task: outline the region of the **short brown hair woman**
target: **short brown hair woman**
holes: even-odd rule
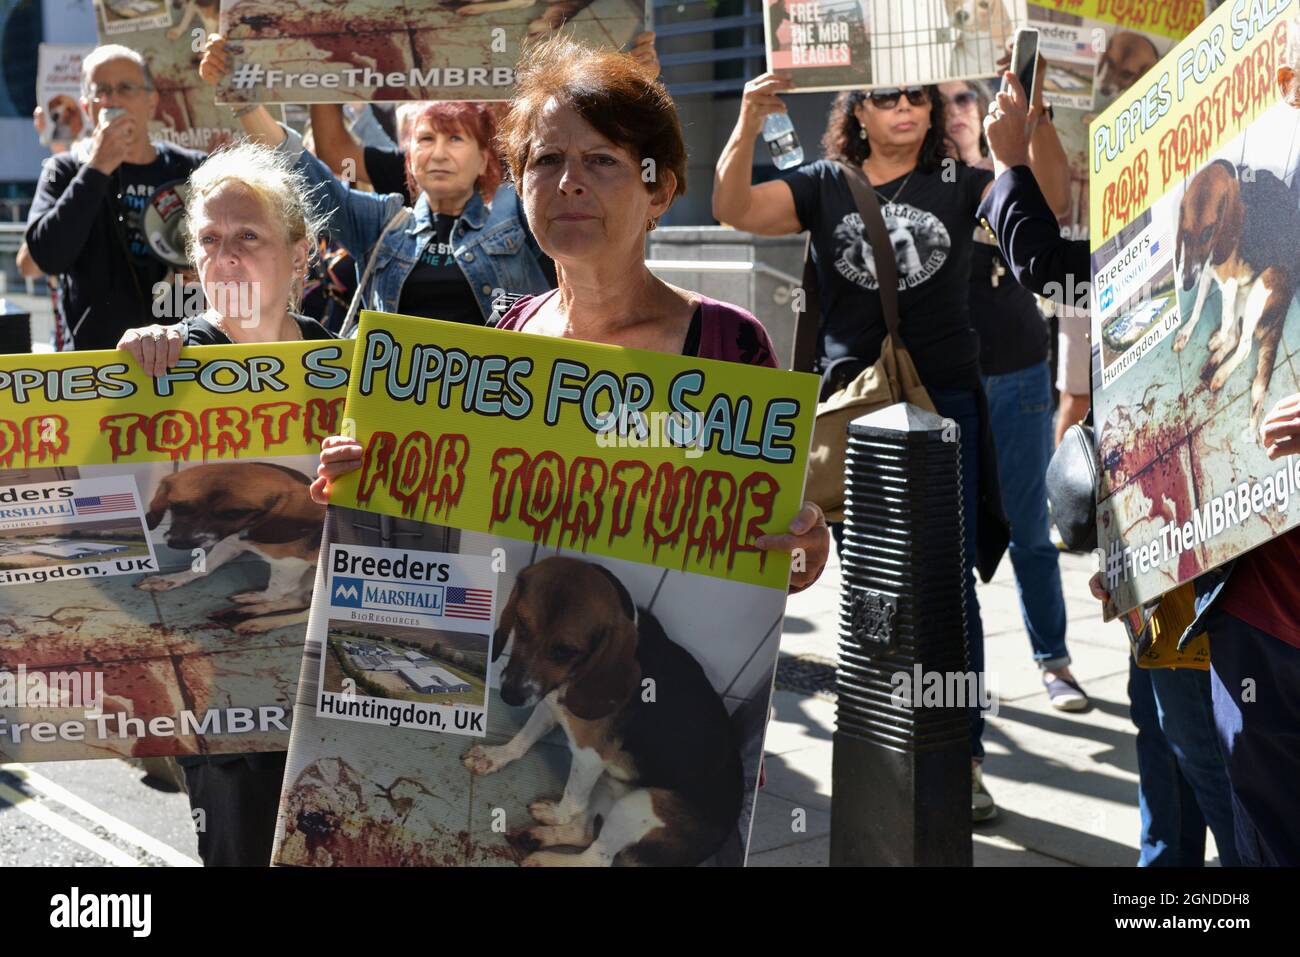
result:
[[[749,312],[661,281],[645,265],[645,236],[686,187],[686,150],[675,106],[663,84],[648,77],[631,56],[596,50],[558,35],[528,50],[518,69],[516,95],[501,126],[500,145],[538,243],[557,265],[558,290],[521,299],[504,315],[499,328],[772,367],[777,365],[767,332]],[[801,550],[807,561],[792,577],[792,590],[801,590],[821,575],[829,549],[829,534],[819,508],[807,502],[786,534],[761,536],[755,543],[760,548],[783,551]],[[332,437],[323,444],[319,477],[312,490],[318,501],[327,500],[329,481],[360,466],[361,448],[354,438]]]

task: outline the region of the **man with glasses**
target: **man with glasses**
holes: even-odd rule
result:
[[[186,178],[204,159],[204,154],[148,138],[148,125],[159,103],[145,62],[139,53],[121,45],[104,45],[91,52],[82,63],[82,105],[90,117],[95,133],[72,150],[50,157],[45,163],[27,223],[26,242],[33,259],[47,275],[59,275],[64,309],[75,349],[113,349],[125,329],[151,324],[161,317],[179,321],[182,316],[154,316],[152,287],[168,278],[170,267],[152,254],[141,220],[158,186]]]

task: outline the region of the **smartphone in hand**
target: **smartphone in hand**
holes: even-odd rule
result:
[[[1016,31],[1012,52],[1011,68],[1025,91],[1031,104],[1035,102],[1039,94],[1038,85],[1041,81],[1040,75],[1036,69],[1039,44],[1039,30],[1031,28],[1025,28]],[[1006,83],[1004,78],[1002,89],[1006,91]]]

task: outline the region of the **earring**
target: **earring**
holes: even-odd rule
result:
[[[868,138],[867,133],[864,127],[860,127],[859,134],[858,134],[860,139],[865,140]]]
[[[658,225],[657,221],[653,219],[648,219],[646,222],[646,233],[651,232],[657,229]]]

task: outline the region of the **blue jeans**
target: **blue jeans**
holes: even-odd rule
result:
[[[980,420],[978,396],[976,390],[929,389],[929,395],[939,415],[956,423],[959,429],[962,493],[961,509],[964,520],[964,578],[967,632],[968,669],[983,678],[985,660],[982,621],[975,586],[975,565],[979,507]],[[983,711],[977,706],[970,709],[972,757],[981,761],[984,756],[982,737],[984,722]]]
[[[1137,729],[1138,794],[1141,819],[1139,866],[1203,867],[1206,824],[1214,834],[1221,863],[1227,867],[1241,864],[1234,834],[1234,818],[1226,769],[1213,724],[1209,674],[1195,669],[1140,669],[1130,656],[1129,694],[1132,720]]]
[[[1236,841],[1243,863],[1249,866],[1300,866],[1300,822],[1296,794],[1300,781],[1300,650],[1225,612],[1212,610],[1207,621],[1211,646],[1213,714],[1226,762],[1236,829]]]
[[[1011,527],[1009,553],[1017,581],[1022,619],[1029,636],[1035,662],[1044,670],[1068,666],[1071,662],[1066,645],[1066,614],[1059,568],[1059,552],[1050,539],[1045,475],[1053,450],[1054,429],[1049,365],[1045,362],[1011,373],[983,377],[998,462],[1003,505]]]

